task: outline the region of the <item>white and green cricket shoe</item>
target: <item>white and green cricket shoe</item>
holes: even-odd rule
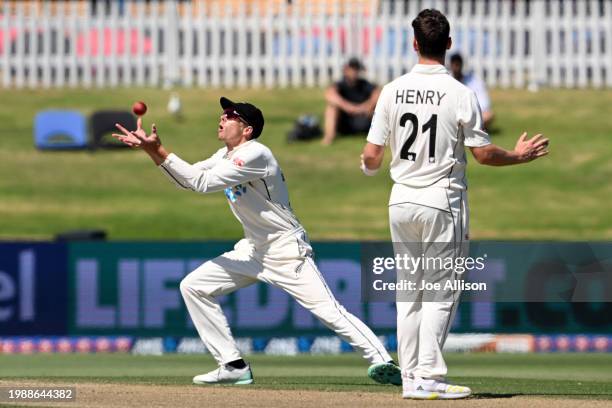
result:
[[[469,387],[450,384],[432,379],[425,379],[416,377],[414,380],[404,381],[403,388],[403,398],[414,399],[432,400],[435,399],[460,399],[465,398],[471,395],[471,390]]]
[[[193,379],[193,383],[198,385],[217,384],[227,384],[244,385],[251,384],[255,381],[249,364],[244,368],[238,369],[227,365],[221,366],[217,369],[205,374],[195,376]]]
[[[368,369],[368,376],[373,380],[381,384],[392,384],[397,386],[402,385],[401,371],[399,367],[393,362],[384,363],[372,364]]]

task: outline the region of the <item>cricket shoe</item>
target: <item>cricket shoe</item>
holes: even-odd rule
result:
[[[402,385],[401,371],[399,367],[393,362],[388,362],[386,363],[382,363],[372,364],[368,369],[368,376],[373,380],[381,384],[392,384],[397,386]]]
[[[193,379],[193,383],[198,385],[215,384],[228,384],[243,385],[252,384],[254,381],[250,365],[247,364],[247,367],[238,369],[227,365],[221,366],[217,369],[205,374],[195,376]]]
[[[417,378],[410,381],[404,381],[403,388],[403,398],[430,400],[439,399],[459,399],[468,397],[471,393],[471,389],[468,387],[450,384],[432,379]]]

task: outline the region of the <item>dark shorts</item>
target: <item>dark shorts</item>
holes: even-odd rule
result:
[[[366,115],[349,115],[344,112],[340,112],[336,129],[338,133],[348,135],[360,133],[367,133],[369,130],[371,122],[371,117]]]

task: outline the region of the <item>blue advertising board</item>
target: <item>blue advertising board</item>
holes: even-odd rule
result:
[[[0,243],[0,336],[21,335],[64,334],[67,330],[67,309],[68,305],[67,248],[65,244],[57,243]]]
[[[0,336],[43,335],[72,335],[195,336],[196,332],[184,304],[179,288],[180,280],[203,262],[231,249],[232,242],[77,242],[73,243],[0,243]],[[612,265],[612,245],[608,243],[508,243],[474,242],[470,253],[487,255],[486,269],[470,278],[486,281],[488,288],[483,297],[471,300],[465,295],[451,330],[456,333],[612,333],[612,304],[609,300]],[[219,299],[235,335],[261,337],[316,336],[331,334],[314,316],[297,304],[286,292],[260,282]],[[395,303],[391,301],[366,301],[362,295],[363,266],[360,257],[365,244],[356,242],[332,243],[314,243],[317,264],[338,301],[379,334],[393,334],[395,330]],[[572,284],[574,300],[556,301],[558,294],[567,294]],[[576,296],[577,292],[593,293],[591,302]],[[541,266],[541,259],[548,259],[546,268]]]

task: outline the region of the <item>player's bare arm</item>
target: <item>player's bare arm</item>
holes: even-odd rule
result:
[[[526,163],[548,154],[549,139],[545,138],[539,133],[530,139],[527,139],[527,134],[525,131],[519,138],[513,151],[506,150],[496,145],[491,144],[481,147],[470,147],[471,151],[476,160],[481,164],[493,166],[501,166]]]
[[[120,124],[116,124],[116,126],[123,134],[113,134],[112,136],[129,146],[135,148],[140,148],[146,152],[157,165],[159,165],[163,163],[169,154],[164,148],[158,135],[156,125],[152,125],[151,135],[147,135],[145,130],[142,127],[142,118],[138,118],[137,123],[137,129],[133,131],[128,130]]]
[[[385,147],[373,143],[367,142],[364,148],[363,152],[361,156],[361,168],[365,175],[374,175],[378,170],[381,166],[384,155],[384,151]]]

